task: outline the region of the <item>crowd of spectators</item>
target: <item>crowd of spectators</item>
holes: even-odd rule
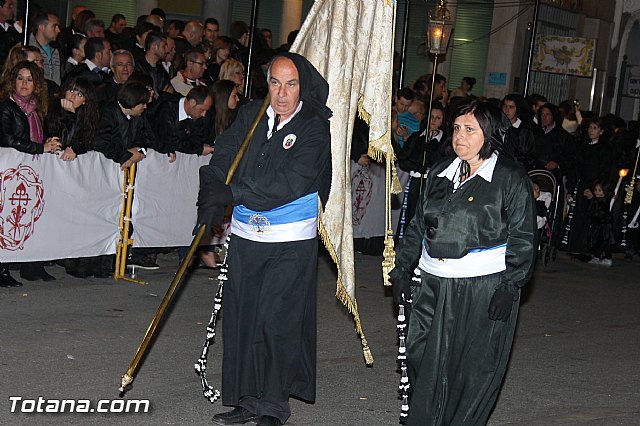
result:
[[[98,151],[124,168],[144,160],[147,148],[166,154],[170,162],[177,160],[176,152],[209,156],[213,152],[216,136],[232,124],[238,105],[267,95],[266,66],[278,50],[271,48],[271,32],[267,28],[254,33],[250,82],[245,83],[249,54],[249,26],[241,21],[231,23],[229,35],[220,35],[218,20],[212,18],[201,21],[166,20],[165,12],[157,8],[137,18],[134,28],[123,14],[115,14],[108,26],[84,5],[73,7],[70,25],[64,28],[55,14],[42,10],[31,10],[28,45],[22,45],[22,23],[11,21],[15,14],[15,0],[0,0],[0,104],[0,146],[35,155],[57,154],[63,161],[72,161],[89,151]],[[111,262],[97,257],[63,262],[67,272],[78,277],[109,276],[113,271]],[[27,280],[54,280],[53,276],[47,273],[42,262],[20,264],[20,276]],[[148,268],[157,268],[154,254],[142,251],[132,262]],[[19,286],[5,266],[0,266],[0,286]],[[208,266],[216,267],[216,259],[204,253],[202,257]]]
[[[533,170],[545,170],[551,173],[557,182],[558,209],[547,205],[539,215],[546,216],[544,222],[555,223],[552,233],[546,236],[553,246],[571,253],[577,258],[598,266],[612,266],[612,251],[624,251],[626,259],[632,259],[640,248],[638,220],[640,185],[630,186],[640,144],[638,121],[626,122],[612,113],[601,117],[591,111],[582,111],[578,100],[567,100],[555,105],[539,94],[532,94],[525,99],[521,94],[512,93],[502,98],[479,98],[500,107],[511,123],[504,152],[512,156],[529,172]],[[445,135],[451,135],[450,113],[460,101],[468,97],[475,97],[472,92],[475,78],[465,76],[460,87],[451,91],[447,90],[445,77],[437,74],[420,76],[411,87],[405,87],[398,90],[393,109],[398,116],[395,134],[395,146],[400,170],[409,173],[412,179],[423,177],[434,161],[446,154],[447,138],[434,131],[439,128]],[[431,102],[438,128],[431,124],[429,133],[425,131],[428,121],[423,108]],[[626,192],[635,192],[631,205],[623,204]],[[404,216],[411,217],[411,197],[406,197],[404,207],[410,207]],[[397,232],[401,233],[405,223],[401,218]],[[414,191],[414,184],[408,184],[406,189]],[[439,114],[445,115],[440,126]],[[626,178],[618,177],[626,173]]]

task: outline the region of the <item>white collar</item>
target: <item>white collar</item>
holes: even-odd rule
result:
[[[522,121],[518,118],[516,118],[516,121],[511,125],[515,128],[519,128],[522,123]]]
[[[85,59],[84,62],[88,67],[90,71],[92,71],[96,68],[98,68],[97,65],[90,60],[89,59]]]
[[[556,127],[555,121],[552,125],[544,129],[544,133],[547,134]]]
[[[73,57],[69,57],[67,60],[67,62],[72,64],[73,65],[78,65],[78,63]]]
[[[178,110],[179,110],[178,119],[179,122],[189,118],[192,118],[186,113],[184,105],[186,101],[186,97],[182,97],[179,101]]]
[[[476,176],[479,176],[488,182],[492,182],[492,176],[497,162],[498,152],[494,151],[491,156],[482,163],[476,172],[465,181],[466,182]],[[445,177],[455,183],[456,176],[458,172],[461,159],[456,157],[449,166],[436,176],[441,177]]]
[[[435,139],[439,142],[440,142],[443,135],[444,134],[442,130],[441,129],[437,129],[437,131],[436,135],[432,138],[430,139]],[[420,135],[420,137],[426,137],[427,135],[427,129],[425,129]]]
[[[0,24],[3,28],[5,31],[9,31],[8,30],[10,26],[11,25],[6,22],[2,22],[4,23],[0,23]]]
[[[271,105],[269,105],[266,112],[269,118],[268,121],[268,128],[267,137],[270,138],[274,131],[272,130],[274,123],[276,114]],[[291,116],[284,120],[280,122],[276,130],[279,130],[285,125],[293,119],[302,108],[303,103],[304,102],[300,101],[296,109]]]

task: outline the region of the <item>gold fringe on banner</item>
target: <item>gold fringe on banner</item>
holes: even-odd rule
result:
[[[367,365],[373,365],[374,359],[363,331],[356,302],[350,297],[344,286],[342,279],[342,273],[335,248],[330,240],[321,218],[319,218],[318,225],[318,230],[322,241],[336,265],[338,273],[336,292],[336,296],[345,306],[349,312],[353,315],[357,333],[361,339],[364,357]]]

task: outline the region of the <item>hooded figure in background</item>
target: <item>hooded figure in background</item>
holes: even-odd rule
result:
[[[397,248],[395,267],[390,273],[396,302],[410,308],[406,346],[406,356],[410,386],[407,425],[480,425],[486,423],[497,397],[506,369],[515,330],[519,304],[520,288],[528,282],[534,265],[536,246],[536,220],[532,184],[524,169],[506,154],[504,144],[509,122],[497,107],[468,98],[455,110],[451,146],[456,154],[431,167],[415,214]],[[410,277],[416,268],[420,272],[417,282]]]
[[[198,201],[198,223],[213,224],[221,223],[225,205],[232,205],[231,242],[228,251],[228,279],[224,288],[224,345],[222,387],[223,404],[237,407],[232,411],[215,415],[212,422],[219,425],[238,424],[255,421],[260,425],[282,425],[290,417],[289,395],[311,402],[315,400],[316,374],[316,307],[318,203],[326,204],[331,184],[330,110],[326,105],[329,87],[326,81],[304,57],[291,53],[282,53],[275,57],[270,66],[267,77],[271,103],[257,125],[243,158],[229,185],[225,185],[227,173],[260,107],[260,102],[252,102],[242,108],[232,126],[217,138],[215,150],[209,165],[201,168]]]

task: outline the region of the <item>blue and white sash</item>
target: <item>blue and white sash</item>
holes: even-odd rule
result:
[[[494,247],[483,249],[472,249],[466,255],[458,259],[442,258],[433,258],[428,254],[423,241],[422,254],[419,263],[419,268],[424,271],[432,275],[447,278],[463,278],[483,276],[500,272],[506,270],[506,243]]]
[[[317,234],[318,212],[318,193],[314,192],[284,205],[268,211],[259,212],[250,209],[243,205],[235,206],[231,222],[231,233],[252,241],[273,243],[299,241],[315,238]]]

